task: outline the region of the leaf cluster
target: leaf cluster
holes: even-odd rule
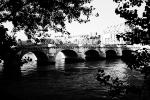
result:
[[[147,44],[147,39],[149,39],[150,37],[149,30],[150,32],[150,1],[148,0],[114,0],[118,5],[118,6],[115,11],[116,14],[121,15],[119,16],[123,18],[127,21],[125,23],[130,26],[132,30],[132,34],[135,34],[139,36],[138,38],[142,40],[143,43],[144,41],[147,45],[149,42]],[[143,12],[141,9],[142,13],[138,10],[142,8],[143,8],[144,8]],[[132,38],[134,38],[133,36]],[[136,31],[137,30],[139,31]]]
[[[75,20],[79,22],[85,22],[89,21],[89,17],[92,12],[93,8],[92,6],[88,7],[83,5],[91,2],[91,0],[14,0],[1,0],[0,3],[1,4],[0,9],[0,22],[4,22],[4,21],[8,20],[12,21],[16,29],[18,29],[25,28],[26,32],[28,32],[32,31],[32,32],[37,29],[41,26],[45,29],[45,28],[49,27],[57,31],[62,31],[63,33],[63,29],[65,28],[65,22],[67,19],[70,23],[73,20]],[[82,14],[88,17],[84,20],[80,18],[81,13]],[[58,26],[59,24],[61,27],[60,29]]]
[[[147,78],[150,74],[149,75],[150,71],[150,51],[148,49],[144,48],[142,49],[140,49],[136,51],[133,53],[132,54],[132,60],[128,61],[126,61],[126,62],[128,66],[128,68],[130,68],[132,70],[136,70],[140,72],[145,75],[144,78]]]

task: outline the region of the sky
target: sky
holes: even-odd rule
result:
[[[91,21],[86,23],[83,23],[81,24],[75,21],[74,21],[71,23],[66,23],[66,27],[67,31],[68,31],[72,34],[70,35],[88,34],[95,33],[97,32],[98,34],[102,34],[104,30],[108,27],[113,25],[117,25],[123,23],[124,23],[125,20],[124,19],[119,17],[120,16],[115,14],[115,8],[118,6],[112,1],[114,0],[93,0],[90,5],[91,5],[95,8],[97,8],[93,11],[93,15],[90,18]],[[23,40],[26,40],[27,39],[24,34],[21,34],[17,35],[18,40],[19,38]],[[13,25],[10,24],[12,23],[5,23],[5,25],[11,32]],[[99,13],[99,17],[95,17],[96,12],[97,13]],[[23,31],[20,32],[23,33]]]
[[[108,27],[114,25],[120,24],[125,22],[125,20],[124,19],[119,17],[120,16],[115,14],[115,9],[117,6],[117,4],[112,1],[114,0],[92,0],[94,1],[90,4],[93,5],[96,9],[97,10],[93,11],[93,16],[90,17],[91,21],[85,24],[79,24],[78,22],[74,22],[70,24],[67,24],[67,29],[70,33],[75,34],[85,34],[97,32],[100,34]],[[97,12],[99,13],[99,17],[95,17],[94,14],[98,13]]]

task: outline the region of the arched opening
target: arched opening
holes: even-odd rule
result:
[[[3,68],[4,60],[0,59],[0,72],[2,72]]]
[[[122,60],[126,60],[130,59],[131,61],[132,56],[133,58],[132,51],[130,50],[123,50],[122,53]]]
[[[24,53],[21,59],[21,60],[23,63],[23,64],[20,69],[21,69],[21,73],[24,75],[29,74],[29,73],[37,70],[37,68],[43,65],[49,64],[48,63],[48,58],[45,53],[38,51],[34,51],[30,52]]]
[[[63,62],[66,63],[71,63],[79,61],[78,60],[78,56],[76,52],[72,50],[63,50],[57,54],[55,60],[58,61],[58,60]]]
[[[20,69],[22,74],[25,75],[26,75],[31,72],[36,70],[37,68],[37,58],[34,53],[30,52],[29,52],[24,55],[23,56],[21,59],[21,60],[23,63],[23,64]]]
[[[47,65],[49,62],[48,56],[43,52],[39,51],[32,51],[35,55],[37,58],[37,65]]]
[[[106,52],[106,58],[108,59],[112,59],[117,58],[117,55],[115,51],[113,50],[109,50],[107,51]]]
[[[86,57],[84,58],[88,61],[92,61],[99,60],[101,58],[98,51],[94,50],[89,50],[85,52]]]

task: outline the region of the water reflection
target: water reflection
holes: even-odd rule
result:
[[[65,60],[64,59],[60,60],[62,59],[58,60],[56,60],[55,66],[56,70],[65,70]]]
[[[56,55],[55,62],[56,60],[55,67],[57,70],[63,70],[61,71],[65,70],[65,66],[64,68],[65,64],[65,55],[61,52],[60,52]]]
[[[126,63],[124,62],[120,59],[110,59],[108,60],[97,61],[91,62],[76,63],[72,64],[65,64],[64,62],[58,61],[55,66],[56,69],[59,70],[63,70],[65,72],[80,72],[78,73],[82,72],[85,73],[89,71],[89,70],[93,70],[94,71],[100,68],[104,70],[107,75],[111,75],[111,76],[114,80],[117,77],[121,80],[128,83],[129,85],[131,81],[136,81],[140,80],[140,82],[143,78],[143,77],[140,73],[136,71],[132,71],[129,69],[127,67]],[[96,74],[95,72],[94,74]],[[89,80],[90,82],[90,79]]]
[[[62,55],[60,52],[58,57],[57,57],[55,65],[39,66],[37,66],[37,59],[33,53],[30,53],[26,55],[22,58],[24,59],[29,57],[33,59],[32,60],[24,64],[21,68],[22,75],[27,75],[43,73],[43,74],[46,73],[44,77],[49,77],[50,74],[53,74],[52,71],[53,70],[57,71],[57,73],[54,75],[51,76],[58,76],[58,72],[60,74],[60,71],[62,74],[62,72],[70,78],[75,78],[75,81],[74,79],[73,83],[80,79],[83,79],[83,77],[89,76],[93,78],[94,79],[88,78],[86,78],[86,81],[90,82],[91,80],[95,80],[94,83],[96,80],[94,76],[97,72],[97,69],[102,68],[100,69],[104,69],[105,73],[109,75],[114,78],[118,77],[120,79],[124,81],[126,81],[130,84],[131,83],[141,82],[141,81],[143,77],[140,73],[136,71],[132,71],[129,69],[127,67],[126,63],[124,62],[120,59],[103,60],[99,61],[83,62],[70,64],[66,64],[65,61],[65,57],[63,56],[62,58],[61,54]],[[67,78],[62,76],[61,76],[60,80],[58,77],[58,80],[63,81],[62,78],[64,79]],[[68,79],[67,79],[67,81],[73,81]],[[92,85],[94,84],[90,84],[88,85]],[[0,67],[2,68],[1,65]],[[75,72],[75,76],[74,74]]]
[[[127,79],[127,73],[126,75],[127,71],[127,65],[120,59],[111,59],[107,60],[103,61],[103,62],[101,66],[105,71],[106,74],[110,75],[114,78],[118,77],[120,79],[125,80],[126,77]]]
[[[3,69],[3,63],[4,63],[1,59],[0,68],[0,73]]]

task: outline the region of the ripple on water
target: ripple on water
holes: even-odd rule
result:
[[[110,61],[102,60],[104,61],[89,62],[79,63],[54,65],[42,66],[38,66],[40,67],[39,71],[35,71],[37,70],[37,67],[35,66],[31,66],[32,64],[30,63],[25,66],[21,67],[23,68],[26,74],[24,75],[30,74],[34,74],[34,73],[39,74],[31,77],[30,76],[30,80],[28,79],[23,80],[23,82],[21,86],[24,89],[26,89],[27,94],[38,93],[39,91],[39,94],[35,94],[37,95],[41,95],[40,93],[44,94],[47,95],[53,93],[58,94],[60,93],[66,95],[81,95],[84,93],[82,92],[95,96],[104,96],[108,90],[108,87],[100,85],[96,78],[97,69],[100,68],[104,69],[106,73],[112,76],[114,77],[112,78],[118,77],[123,80],[126,81],[128,81],[129,85],[131,83],[141,84],[140,83],[142,79],[142,75],[139,73],[135,71],[131,71],[131,70],[127,68],[126,64],[122,61],[118,59],[119,60]],[[13,84],[13,86],[15,89],[16,90],[21,90],[18,84]],[[23,95],[26,96],[25,91]],[[50,69],[53,68],[53,71]],[[16,91],[16,95],[18,95],[17,93]],[[64,71],[59,71],[62,70]]]

